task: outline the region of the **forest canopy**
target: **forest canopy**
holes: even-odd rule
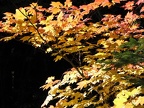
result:
[[[14,39],[30,44],[36,48],[39,48],[47,54],[48,53],[55,57],[55,62],[63,59],[72,65],[71,70],[64,72],[61,79],[55,80],[54,76],[49,77],[46,81],[46,84],[41,87],[45,90],[48,90],[48,95],[41,107],[46,108],[104,108],[143,108],[144,104],[144,83],[143,85],[144,77],[144,52],[143,54],[144,46],[143,30],[144,24],[143,25],[144,17],[144,11],[143,0],[95,0],[91,2],[75,6],[73,0],[67,0],[63,3],[59,2],[51,2],[50,6],[49,8],[45,8],[37,3],[33,3],[26,7],[21,7],[16,9],[15,13],[5,12],[5,16],[0,23],[0,32],[7,33],[7,36],[1,38],[1,41],[8,41]]]

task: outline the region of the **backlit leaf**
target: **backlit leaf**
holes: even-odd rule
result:
[[[54,58],[55,62],[57,62],[57,61],[62,59],[62,56],[58,56],[60,55],[56,56],[55,60]]]
[[[25,9],[23,8],[19,8],[21,9],[16,9],[16,12],[14,16],[17,21],[18,21],[21,20],[19,21],[24,21],[25,18],[26,20],[27,13]]]
[[[59,8],[63,6],[60,2],[51,2],[51,6],[52,6],[58,9]]]
[[[22,40],[24,42],[29,40],[31,37],[32,36],[24,36],[24,37],[19,40]]]
[[[82,89],[86,87],[87,87],[90,82],[90,81],[85,80],[83,81],[82,81],[76,84],[78,85],[77,89]]]
[[[139,0],[135,3],[138,5],[142,4],[143,2],[144,4],[144,0]]]
[[[65,2],[65,6],[70,7],[72,6],[72,4],[71,0],[66,0]]]

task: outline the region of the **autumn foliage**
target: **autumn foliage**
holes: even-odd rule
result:
[[[7,41],[12,39],[16,39],[29,43],[35,47],[40,48],[47,53],[51,53],[51,55],[55,57],[55,61],[63,59],[70,63],[74,67],[70,70],[64,73],[62,79],[56,81],[53,76],[48,78],[45,85],[42,86],[42,88],[48,90],[48,95],[42,106],[44,108],[144,108],[144,67],[144,40],[143,36],[144,28],[143,30],[144,12],[144,5],[143,7],[144,0],[94,0],[93,2],[83,5],[78,6],[74,6],[71,0],[66,0],[63,4],[59,2],[52,2],[50,8],[44,8],[36,3],[32,3],[27,7],[16,9],[15,13],[6,12],[2,22],[0,22],[0,32],[7,32],[9,36],[1,38],[1,41]],[[109,13],[104,13],[98,21],[90,17],[90,13],[97,11],[101,8]],[[117,12],[116,14],[110,13],[109,10],[115,6],[119,6],[122,10],[122,12]]]

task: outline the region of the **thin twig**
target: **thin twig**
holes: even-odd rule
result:
[[[37,27],[35,26],[34,25],[31,21],[28,16],[23,13],[20,9],[18,9],[27,19],[37,32],[40,37],[48,46],[49,47],[54,51],[57,52],[59,51],[57,50],[47,43],[47,42],[42,36],[39,32]],[[84,78],[85,78],[84,74],[83,74],[82,70],[75,66],[75,64],[70,60],[68,60],[70,59],[65,56],[63,56],[64,55],[60,53],[59,53],[61,57],[62,55],[62,58],[67,61],[67,62],[71,64],[71,66],[75,68],[80,75]],[[17,7],[17,6],[16,5],[16,7]],[[37,11],[36,10],[36,12],[37,12]]]
[[[83,74],[82,70],[78,70],[80,69],[76,67],[73,63],[73,62],[70,61],[67,57],[63,56],[63,59],[70,63],[72,66],[73,67],[75,68],[80,75],[84,78],[85,78],[84,74]]]

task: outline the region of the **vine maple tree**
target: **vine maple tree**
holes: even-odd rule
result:
[[[6,12],[5,14],[4,21],[0,21],[0,32],[6,32],[10,34],[10,35],[1,39],[2,40],[7,41],[13,39],[17,39],[23,42],[27,42],[31,44],[35,47],[39,47],[47,53],[51,53],[55,57],[55,61],[59,60],[64,59],[71,64],[73,68],[69,71],[65,72],[61,80],[54,80],[54,77],[50,77],[46,80],[46,84],[41,88],[48,89],[48,95],[42,107],[59,108],[66,108],[70,107],[75,108],[90,108],[94,107],[101,108],[120,108],[124,107],[129,108],[143,107],[144,105],[143,97],[144,91],[143,85],[144,77],[143,61],[144,55],[143,51],[144,45],[143,33],[144,31],[142,23],[144,16],[143,14],[144,10],[143,4],[144,2],[143,0],[132,1],[124,0],[126,1],[114,0],[111,1],[107,0],[95,0],[91,3],[84,5],[78,6],[74,6],[71,0],[66,0],[64,4],[57,2],[52,2],[50,8],[44,8],[36,3],[32,3],[27,7],[16,9],[16,13],[12,13]],[[95,11],[100,8],[104,8],[106,7],[110,8],[118,4],[122,4],[121,9],[122,7],[126,14],[109,14],[111,13],[104,14],[101,20],[97,22],[92,22],[92,19],[87,16],[91,11]],[[57,100],[57,102],[53,104],[50,103],[55,100]],[[75,61],[71,60],[72,57]],[[73,63],[76,62],[77,64]]]

